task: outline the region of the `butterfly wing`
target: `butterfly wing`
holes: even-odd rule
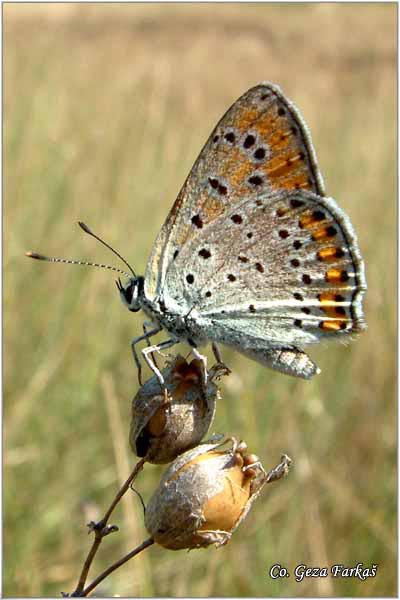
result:
[[[251,353],[254,349],[316,343],[319,339],[359,332],[365,327],[361,302],[366,287],[363,263],[354,231],[348,218],[332,199],[320,197],[313,193],[303,190],[293,191],[282,190],[245,199],[197,232],[181,251],[169,269],[165,289],[167,303],[182,303],[191,308],[197,322],[208,338],[237,347],[241,351]]]
[[[263,193],[279,189],[306,189],[324,196],[324,186],[308,129],[297,108],[285,98],[278,86],[268,83],[253,87],[237,100],[216,126],[195,163],[157,238],[146,270],[145,283],[146,298],[152,299],[163,290],[166,276],[171,265],[183,247],[205,228],[222,216],[235,204],[245,198],[249,202]]]

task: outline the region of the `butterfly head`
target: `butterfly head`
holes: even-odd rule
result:
[[[119,278],[116,282],[116,284],[120,294],[121,299],[124,305],[132,312],[138,312],[142,307],[142,301],[144,286],[144,278],[140,276],[138,277],[133,277],[129,279],[127,284],[124,286]]]

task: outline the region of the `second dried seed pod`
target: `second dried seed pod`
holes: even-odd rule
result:
[[[231,448],[223,449],[222,444],[202,444],[178,457],[166,471],[146,508],[145,525],[155,542],[166,548],[174,550],[203,547],[213,544],[219,546],[227,543],[235,529],[246,516],[253,502],[257,497],[266,483],[278,479],[286,474],[291,461],[285,454],[282,458],[282,463],[267,475],[258,459],[255,455],[247,453],[247,446],[242,441],[239,445],[231,438]]]

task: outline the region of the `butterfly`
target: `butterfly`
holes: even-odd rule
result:
[[[141,351],[152,370],[151,352],[169,347],[185,339],[194,350],[207,342],[222,343],[269,367],[286,374],[310,379],[319,369],[303,350],[303,346],[327,339],[339,339],[365,329],[362,300],[366,287],[363,263],[354,231],[349,219],[332,198],[325,198],[324,185],[308,129],[300,113],[275,84],[263,83],[252,88],[239,98],[217,124],[191,170],[155,242],[144,277],[133,277],[125,286],[119,285],[121,298],[131,311],[143,310],[155,325],[153,330],[133,340],[132,347],[147,336],[166,330],[170,338]]]
[[[140,378],[141,366],[136,345],[163,331],[168,338],[157,344],[150,344],[142,350],[143,357],[163,385],[163,378],[152,355],[183,341],[190,345],[195,356],[206,362],[198,348],[211,341],[216,358],[221,361],[218,343],[223,344],[272,369],[292,376],[309,379],[320,370],[304,350],[304,346],[331,339],[342,340],[365,329],[362,301],[366,286],[363,262],[355,233],[349,219],[333,199],[327,198],[309,131],[299,111],[273,83],[262,83],[250,89],[231,106],[214,129],[196,161],[155,241],[144,277],[133,275],[126,284],[116,282],[122,300],[131,312],[143,310],[154,327],[131,342]]]

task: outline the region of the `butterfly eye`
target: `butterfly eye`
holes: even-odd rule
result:
[[[129,305],[131,304],[133,295],[133,287],[134,289],[133,283],[130,283],[123,291],[124,296],[127,303]]]
[[[138,278],[131,279],[125,288],[121,285],[119,288],[120,293],[123,303],[127,305],[128,309],[132,312],[138,312],[141,308],[141,296],[143,289],[143,278],[137,277]]]

